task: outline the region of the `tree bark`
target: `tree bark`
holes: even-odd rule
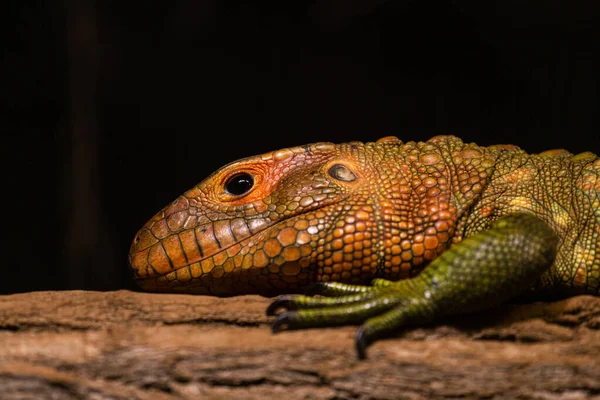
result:
[[[0,296],[0,391],[3,399],[213,399],[232,398],[255,399],[272,398],[301,399],[412,399],[453,398],[527,399],[600,399],[600,297],[580,296],[556,302],[504,306],[487,312],[449,319],[430,326],[407,328],[396,337],[377,342],[368,349],[368,359],[357,361],[353,340],[356,327],[347,327],[285,332],[273,336],[269,328],[272,317],[265,317],[265,309],[272,299],[255,296],[220,298],[201,296],[139,293],[127,291],[107,292],[67,291],[63,292],[38,292]]]

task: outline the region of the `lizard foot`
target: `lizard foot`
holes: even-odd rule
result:
[[[363,324],[356,334],[356,347],[359,359],[365,359],[367,346],[378,338],[396,330],[414,310],[410,302],[406,301],[405,284],[397,285],[389,285],[385,287],[375,287],[375,289],[344,296],[328,297],[312,297],[301,295],[284,295],[275,300],[267,309],[267,315],[274,316],[281,309],[286,310],[279,314],[272,325],[273,333],[289,330],[342,325]],[[373,288],[366,285],[365,288]]]

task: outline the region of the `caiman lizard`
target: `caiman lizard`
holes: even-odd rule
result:
[[[267,310],[268,315],[277,315],[272,331],[350,324],[360,325],[356,335],[357,356],[364,359],[366,347],[377,338],[397,332],[403,325],[433,321],[441,316],[463,313],[489,308],[519,296],[564,296],[600,293],[600,158],[589,152],[574,155],[565,150],[551,150],[531,155],[514,145],[479,146],[452,136],[436,136],[425,142],[406,142],[390,136],[374,142],[318,143],[284,149],[243,159],[226,165],[180,196],[145,224],[134,238],[129,257],[132,271],[141,288],[151,291],[193,293],[226,296],[256,293],[268,296],[280,295]]]

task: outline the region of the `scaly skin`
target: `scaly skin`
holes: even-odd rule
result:
[[[304,292],[326,296],[286,295],[278,298],[267,310],[271,316],[284,309],[274,322],[273,331],[343,324],[362,324],[355,338],[359,357],[364,358],[366,346],[378,337],[397,331],[403,324],[434,320],[440,316],[468,312],[493,306],[519,295],[545,295],[562,296],[585,293],[598,295],[600,283],[600,159],[589,151],[575,156],[564,150],[553,150],[532,156],[511,145],[481,147],[450,136],[437,136],[426,142],[404,142],[390,136],[373,143],[320,143],[285,149],[240,160],[221,168],[156,215],[138,233],[131,247],[130,264],[136,279],[144,290],[209,294],[221,296],[256,293],[268,296]]]

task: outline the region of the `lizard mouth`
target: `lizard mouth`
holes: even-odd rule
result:
[[[276,224],[272,223],[268,224],[265,219],[255,220],[244,233],[239,226],[234,230],[229,220],[223,222],[209,223],[171,233],[161,238],[160,233],[163,226],[168,224],[168,215],[150,221],[137,233],[130,248],[129,259],[129,264],[134,274],[134,278],[138,280],[151,279],[167,275],[198,263],[215,262],[214,258],[229,252],[235,247],[242,247],[255,237]]]
[[[211,221],[194,226],[186,227],[191,217],[189,211],[172,213],[165,209],[146,224],[136,235],[130,248],[129,263],[136,281],[144,290],[170,292],[190,292],[225,296],[240,293],[258,293],[271,295],[280,292],[272,283],[285,282],[286,288],[298,286],[308,278],[308,274],[302,271],[312,264],[313,247],[310,242],[319,230],[316,224],[312,225],[309,221],[312,217],[296,218],[300,215],[318,214],[321,219],[327,214],[322,209],[337,202],[331,201],[303,213],[295,213],[275,220],[259,217],[248,219],[239,218]],[[176,231],[172,228],[181,220],[182,229]]]

